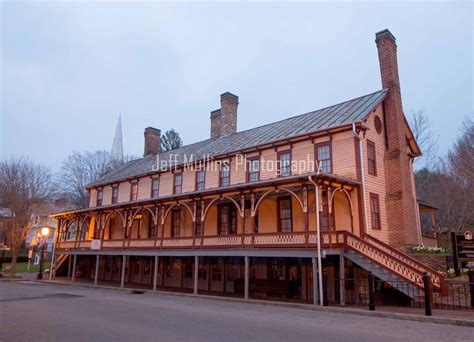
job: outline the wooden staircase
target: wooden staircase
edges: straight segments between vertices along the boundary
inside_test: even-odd
[[[367,236],[363,239],[349,232],[342,232],[344,241],[342,245],[345,257],[366,270],[371,271],[374,275],[382,280],[389,282],[395,288],[404,293],[413,299],[422,296],[424,287],[423,277],[426,272],[431,278],[431,283],[434,289],[441,290],[444,284],[444,276],[438,272],[407,255],[393,248],[381,241],[371,236]],[[339,242],[341,237],[338,237]]]
[[[51,265],[51,273],[53,274],[59,270],[60,268],[68,258],[70,256],[67,254],[60,254],[57,258],[55,263]]]

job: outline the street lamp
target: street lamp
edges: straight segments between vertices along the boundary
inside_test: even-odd
[[[48,227],[44,227],[42,228],[41,229],[40,234],[42,238],[43,242],[41,252],[40,263],[40,267],[39,272],[37,276],[38,281],[39,280],[43,278],[43,266],[44,260],[43,262],[44,256],[44,251],[46,243],[46,239],[49,234],[50,230]]]

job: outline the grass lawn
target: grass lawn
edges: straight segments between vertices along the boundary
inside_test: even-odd
[[[16,273],[38,273],[39,271],[39,263],[38,265],[34,265],[32,261],[30,264],[30,268],[28,271],[28,265],[27,261],[22,263],[17,263],[16,266]],[[49,269],[50,267],[50,261],[45,261],[44,265],[43,266],[43,270]],[[10,266],[12,264],[7,263],[3,263],[4,270],[6,266]]]

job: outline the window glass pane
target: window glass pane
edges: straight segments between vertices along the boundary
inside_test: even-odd
[[[259,164],[261,162],[257,159],[253,160],[248,161],[248,180],[251,181],[255,181],[259,180]]]
[[[381,227],[380,222],[380,218],[379,201],[377,196],[373,195],[371,195],[370,200],[371,214],[372,224],[372,228],[375,229],[380,229]]]
[[[159,179],[156,178],[152,180],[152,198],[157,198],[159,194]]]
[[[132,201],[137,199],[138,187],[138,183],[132,183],[131,186],[131,199]]]
[[[103,195],[103,191],[102,190],[98,190],[97,193],[97,199],[96,204],[97,206],[101,206],[102,204]]]
[[[368,166],[368,170],[369,174],[374,175],[376,175],[376,156],[375,145],[373,142],[369,141],[368,140],[367,147],[367,152]]]
[[[222,164],[221,167],[220,176],[220,180],[221,186],[228,186],[230,183],[230,168],[228,164]]]
[[[285,153],[280,155],[280,161],[279,159],[280,165],[279,163],[280,171],[280,175],[283,176],[287,176],[291,174],[291,166],[290,153]]]
[[[172,229],[171,233],[173,237],[179,237],[180,233],[180,211],[178,210],[173,210],[172,213]]]
[[[326,173],[330,173],[331,171],[330,149],[329,145],[322,145],[317,148],[317,154],[318,158],[317,158],[320,170]]]
[[[196,177],[196,190],[199,191],[200,191],[204,190],[205,186],[205,175],[204,171],[198,171]]]
[[[174,188],[174,193],[177,194],[181,193],[182,189],[182,174],[175,174],[174,183],[175,181]]]
[[[291,232],[292,230],[292,223],[291,202],[291,198],[287,198],[283,199],[279,199],[279,212],[280,226],[280,230],[283,232]]]
[[[114,186],[113,188],[112,186],[112,204],[113,204],[117,203],[118,199],[118,186]]]

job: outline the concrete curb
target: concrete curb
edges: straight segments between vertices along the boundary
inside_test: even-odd
[[[252,299],[246,300],[242,298],[235,298],[207,295],[200,294],[196,295],[188,293],[165,291],[153,291],[148,289],[134,288],[124,288],[102,285],[96,285],[78,282],[72,283],[60,282],[52,280],[32,280],[32,282],[37,282],[58,285],[62,285],[83,287],[130,292],[133,290],[143,291],[153,295],[164,295],[218,300],[225,302],[229,302],[246,303],[256,305],[280,307],[299,309],[310,311],[315,311],[342,314],[347,314],[370,317],[388,318],[402,320],[431,323],[452,325],[470,327],[474,327],[474,320],[458,318],[438,317],[399,313],[383,311],[369,311],[358,309],[338,307],[323,307],[310,304],[296,303],[287,303]]]

